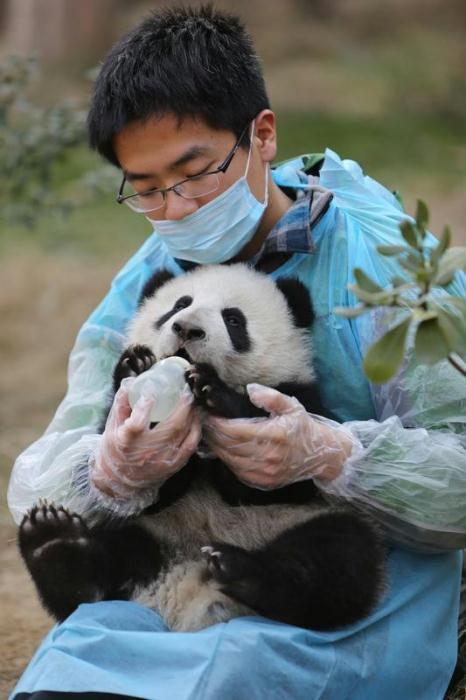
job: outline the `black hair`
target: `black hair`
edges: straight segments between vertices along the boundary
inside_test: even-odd
[[[262,70],[251,39],[237,16],[216,10],[210,4],[197,7],[162,8],[153,13],[131,32],[114,45],[105,59],[96,81],[88,119],[90,145],[113,164],[119,165],[112,143],[113,137],[128,123],[172,113],[181,123],[184,118],[198,118],[212,128],[231,130],[238,138],[245,127],[260,111],[269,107]],[[247,136],[242,142],[243,147],[249,146],[249,140]]]

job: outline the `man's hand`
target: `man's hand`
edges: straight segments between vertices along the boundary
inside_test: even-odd
[[[150,429],[150,412],[155,400],[142,396],[131,411],[128,399],[127,390],[123,384],[117,392],[108,418],[100,447],[91,474],[92,481],[99,490],[113,497],[128,497],[153,484],[161,484],[186,464],[196,449],[201,435],[200,419],[193,405],[193,398],[190,391],[186,389],[173,413],[167,419]]]
[[[248,419],[228,419],[210,416],[204,420],[204,437],[211,450],[233,471],[239,480],[248,485],[262,489],[275,489],[297,481],[312,478],[331,481],[340,474],[344,463],[351,453],[354,443],[350,435],[331,421],[322,422],[310,416],[298,401],[275,390],[258,384],[251,384],[246,387],[252,403],[272,414],[270,418]]]

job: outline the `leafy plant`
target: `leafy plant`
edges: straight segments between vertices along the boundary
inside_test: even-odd
[[[1,220],[10,223],[17,223],[31,227],[43,213],[57,210],[66,212],[73,204],[63,199],[52,185],[54,169],[57,163],[64,160],[71,150],[85,143],[85,115],[70,100],[48,109],[33,103],[27,96],[28,89],[38,72],[38,65],[36,59],[10,56],[0,64],[0,156],[3,176],[0,191],[0,202]]]
[[[361,303],[355,308],[337,307],[336,313],[351,319],[379,307],[391,307],[403,310],[402,319],[369,348],[364,361],[364,370],[369,379],[376,383],[385,383],[398,371],[405,355],[408,336],[413,330],[415,354],[419,363],[431,365],[445,358],[466,378],[466,299],[448,294],[448,288],[458,270],[466,270],[466,247],[451,247],[451,233],[449,227],[445,227],[439,243],[434,247],[426,234],[429,212],[424,202],[418,200],[415,222],[406,219],[400,225],[403,242],[398,245],[380,245],[376,248],[381,255],[395,257],[403,271],[401,275],[392,277],[389,288],[383,288],[375,282],[360,268],[353,270],[356,283],[348,286]]]
[[[63,214],[116,187],[117,171],[109,166],[98,167],[90,170],[81,177],[77,176],[72,184],[72,194],[67,193],[57,174],[57,165],[70,161],[86,144],[85,112],[74,101],[68,100],[51,107],[42,107],[29,98],[30,89],[39,73],[39,65],[34,57],[23,57],[9,56],[0,63],[0,161],[2,165],[2,183],[0,189],[0,223],[23,225],[32,228],[44,214],[56,213]]]

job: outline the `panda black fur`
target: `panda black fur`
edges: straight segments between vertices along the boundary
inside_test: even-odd
[[[194,455],[187,464],[161,487],[157,503],[132,520],[88,528],[80,517],[54,505],[39,504],[24,519],[19,532],[20,549],[46,608],[60,621],[73,611],[79,603],[105,599],[131,599],[158,610],[172,630],[195,630],[239,615],[256,614],[311,629],[330,629],[355,622],[370,613],[383,591],[384,552],[378,532],[366,519],[350,510],[326,506],[311,479],[270,491],[251,488],[240,482],[220,460]],[[137,375],[161,358],[178,353],[194,364],[186,377],[200,410],[231,418],[267,416],[250,402],[244,386],[255,381],[297,398],[309,412],[326,415],[319,398],[312,365],[312,352],[309,329],[313,313],[306,288],[296,280],[282,279],[276,281],[243,265],[202,266],[176,279],[164,271],[156,274],[146,286],[128,334],[128,345],[114,371],[114,392],[125,377]]]

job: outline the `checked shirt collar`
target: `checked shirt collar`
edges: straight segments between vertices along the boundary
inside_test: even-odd
[[[246,263],[251,266],[255,266],[264,257],[272,253],[313,253],[315,249],[312,234],[312,230],[327,211],[333,196],[330,191],[320,186],[318,177],[306,174],[302,171],[298,171],[300,181],[309,185],[308,189],[302,189],[289,187],[285,188],[288,196],[295,197],[295,201],[270,231],[260,250]],[[179,266],[186,271],[197,266],[197,263],[176,259]]]

